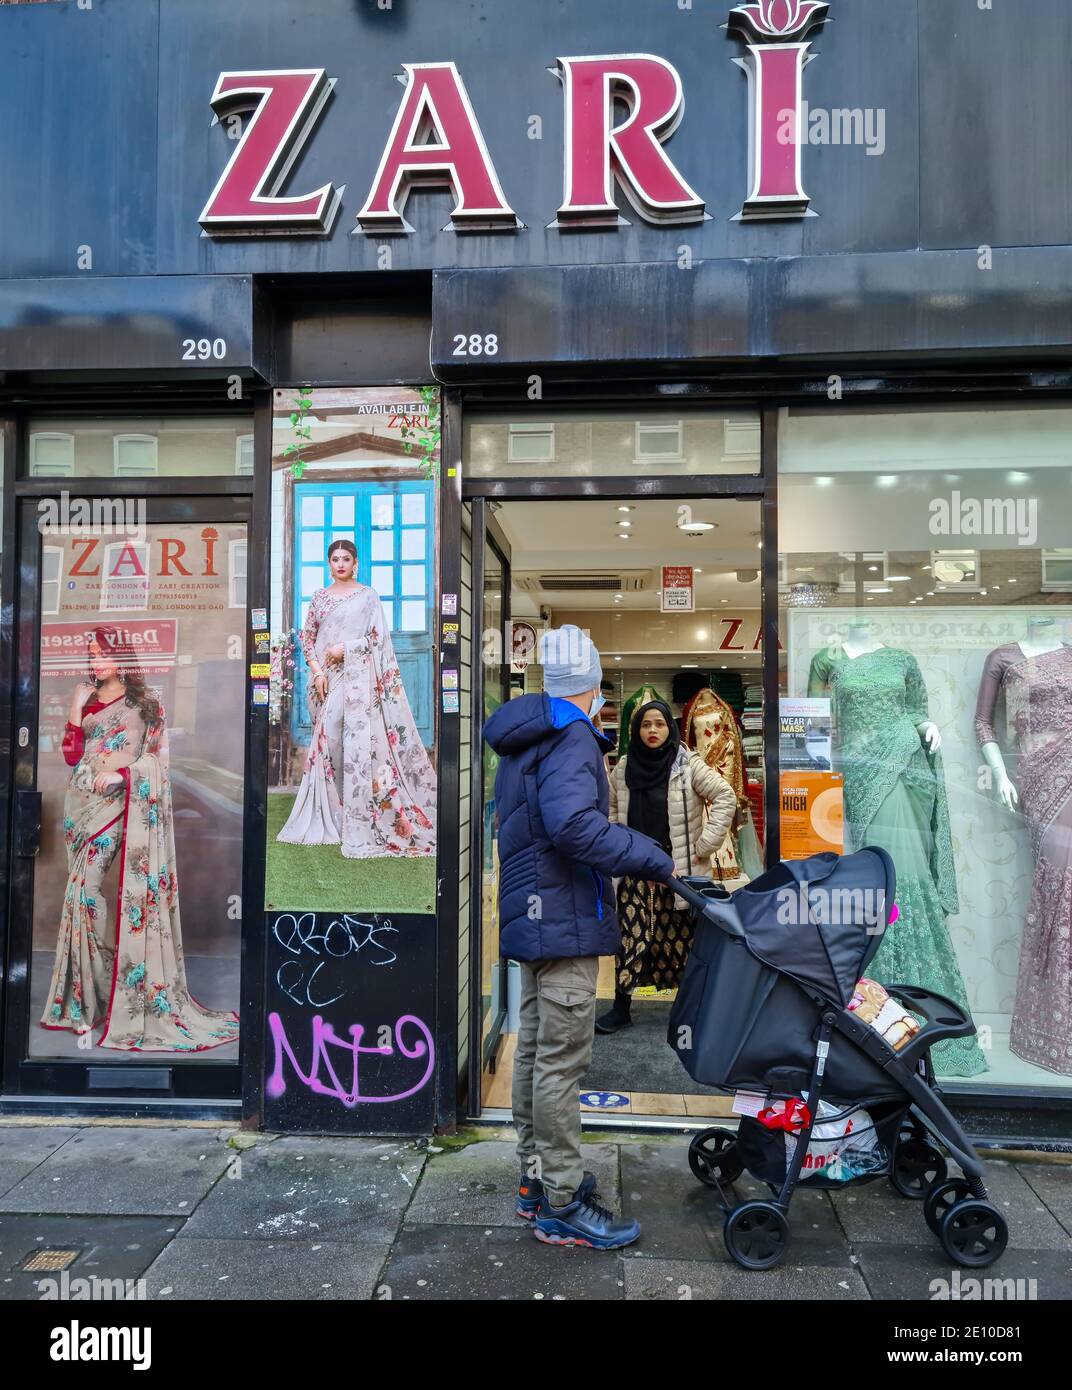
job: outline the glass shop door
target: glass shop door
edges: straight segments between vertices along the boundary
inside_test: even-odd
[[[6,1093],[216,1099],[240,1095],[239,1029],[242,898],[246,789],[248,500],[223,497],[70,499],[65,530],[42,498],[24,499],[20,509],[14,772],[4,1088]],[[85,529],[69,524],[78,514],[93,518]]]

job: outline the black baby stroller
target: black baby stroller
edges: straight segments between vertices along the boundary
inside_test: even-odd
[[[922,1200],[925,1219],[951,1261],[973,1268],[998,1260],[1009,1240],[1006,1220],[987,1199],[981,1163],[936,1088],[929,1049],[941,1040],[973,1034],[971,1020],[951,1001],[914,986],[882,983],[888,994],[923,1024],[899,1051],[848,1006],[894,912],[895,869],[888,855],[878,848],[843,856],[828,854],[781,864],[732,894],[705,879],[668,880],[697,915],[694,944],[670,1017],[668,1040],[693,1080],[720,1090],[755,1093],[764,1110],[741,1118],[738,1130],[712,1128],[693,1138],[689,1166],[700,1181],[716,1190],[725,1213],[724,1240],[730,1256],[745,1269],[770,1269],[784,1257],[789,1241],[788,1207],[796,1186],[831,1188],[887,1177],[901,1196]],[[809,1162],[813,1134],[851,1131],[855,1119],[855,1161],[812,1172]],[[772,1198],[734,1204],[726,1192],[745,1170],[771,1188]],[[944,1147],[965,1175],[949,1178]]]

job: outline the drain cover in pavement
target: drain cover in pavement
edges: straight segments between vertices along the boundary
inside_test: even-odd
[[[18,1266],[19,1270],[36,1272],[64,1270],[71,1265],[81,1252],[74,1249],[39,1249],[28,1254]]]

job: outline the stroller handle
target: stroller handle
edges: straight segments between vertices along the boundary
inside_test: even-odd
[[[668,887],[687,902],[694,911],[713,922],[729,935],[743,940],[745,935],[736,910],[728,895],[722,898],[705,895],[690,884],[675,876],[670,876],[666,881]]]

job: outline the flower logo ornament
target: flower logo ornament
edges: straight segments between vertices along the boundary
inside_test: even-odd
[[[751,114],[749,191],[740,218],[782,218],[811,216],[810,200],[802,184],[802,146],[803,70],[811,59],[805,33],[826,19],[829,4],[822,0],[754,0],[731,9],[728,27],[744,32],[748,56],[734,60],[748,76]]]
[[[731,25],[738,16],[738,22],[749,26],[759,40],[779,40],[802,36],[812,24],[819,22],[830,6],[823,0],[754,0],[756,2],[737,6],[731,13],[730,19]]]

